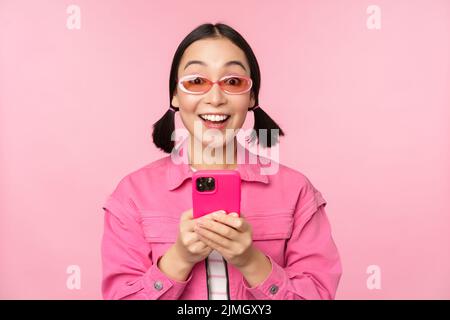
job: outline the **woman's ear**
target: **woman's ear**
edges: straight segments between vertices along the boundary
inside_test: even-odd
[[[179,106],[179,102],[176,90],[175,90],[174,94],[172,98],[171,105],[178,108]]]
[[[253,90],[251,93],[250,101],[250,105],[249,109],[253,108],[255,105],[255,100]]]

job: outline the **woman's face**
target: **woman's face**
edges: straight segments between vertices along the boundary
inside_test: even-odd
[[[218,84],[214,84],[208,92],[198,95],[190,94],[176,88],[172,101],[172,105],[179,108],[180,117],[184,125],[191,135],[205,146],[210,145],[218,148],[217,141],[222,141],[221,145],[229,142],[243,125],[249,108],[253,107],[255,102],[251,90],[245,93],[232,95],[222,91]],[[250,69],[244,52],[229,40],[225,38],[199,40],[191,44],[184,52],[178,70],[178,80],[183,76],[200,73],[212,81],[216,81],[224,76],[231,74],[236,74],[250,77]],[[224,124],[218,129],[211,130],[210,122],[207,122],[208,115],[224,115],[228,117]],[[221,138],[211,145],[211,138],[216,139],[218,134]],[[189,63],[192,61],[201,61],[202,63]],[[201,130],[194,130],[194,128],[201,128]],[[230,60],[234,62],[227,65]],[[234,135],[229,136],[230,132]]]

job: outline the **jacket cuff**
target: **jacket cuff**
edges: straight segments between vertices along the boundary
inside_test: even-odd
[[[271,271],[265,280],[261,283],[251,288],[243,275],[242,280],[244,288],[250,293],[258,300],[274,300],[283,299],[287,281],[288,278],[285,270],[278,264],[268,255],[265,256],[270,260],[272,267]]]
[[[164,295],[163,299],[168,300],[175,300],[179,298],[183,292],[186,286],[191,280],[193,276],[193,272],[191,271],[188,278],[184,281],[178,281],[170,278],[158,268],[158,263],[162,256],[162,255],[157,258],[155,263],[150,267],[146,273],[143,278],[143,283],[144,287],[149,299],[154,300],[160,299]]]

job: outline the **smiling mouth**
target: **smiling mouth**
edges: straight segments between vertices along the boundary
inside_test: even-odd
[[[224,123],[232,116],[224,114],[217,115],[219,114],[202,114],[198,116],[204,121],[211,123],[214,123],[219,124]]]

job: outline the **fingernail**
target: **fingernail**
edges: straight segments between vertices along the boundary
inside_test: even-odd
[[[236,213],[234,212],[229,215],[236,217],[240,216]]]

